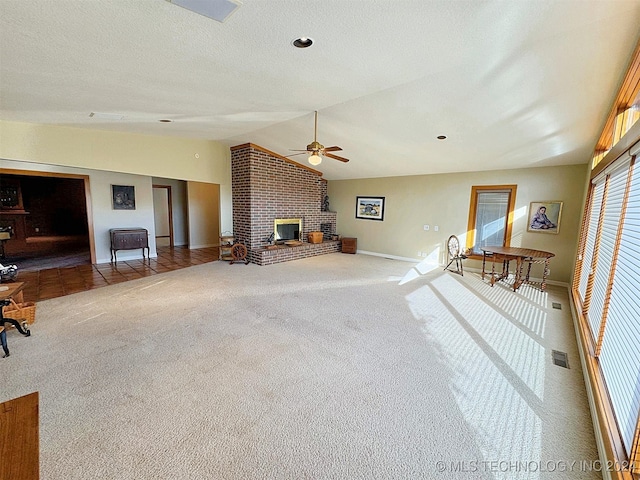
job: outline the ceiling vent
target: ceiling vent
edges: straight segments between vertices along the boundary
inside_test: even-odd
[[[215,20],[222,23],[241,5],[240,0],[166,0],[172,3],[196,13]]]
[[[113,113],[91,112],[89,115],[90,118],[92,118],[104,120],[123,120],[125,115]]]

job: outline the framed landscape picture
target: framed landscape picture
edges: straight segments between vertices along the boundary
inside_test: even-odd
[[[112,195],[113,209],[128,210],[135,210],[135,186],[112,185]]]
[[[557,234],[559,231],[563,202],[559,201],[542,201],[540,202],[531,202],[530,206],[527,230],[531,232],[546,233],[550,233]]]
[[[356,218],[383,221],[385,197],[371,197],[357,196],[356,209]]]

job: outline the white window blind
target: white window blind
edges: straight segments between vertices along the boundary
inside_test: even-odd
[[[613,261],[613,254],[615,245],[629,169],[629,165],[625,162],[623,166],[612,173],[609,179],[602,223],[602,228],[591,298],[588,313],[589,322],[594,339],[598,340],[606,292],[609,284],[609,278]]]
[[[599,217],[604,189],[605,181],[604,177],[595,185],[592,200],[592,204],[588,226],[587,235],[583,257],[578,291],[579,291],[582,301],[585,299],[589,275],[591,271],[591,264],[593,257]]]
[[[619,248],[618,257],[611,295],[601,353],[599,359],[615,415],[627,453],[630,453],[634,434],[640,410],[640,326],[638,315],[640,311],[640,289],[638,285],[638,274],[640,270],[640,169],[637,162],[633,167],[632,180]]]
[[[476,225],[476,233],[473,251],[477,253],[481,253],[481,247],[488,246],[503,246],[505,241],[506,229],[509,205],[510,191],[492,191],[490,192],[479,192],[477,196],[477,205],[475,227]]]

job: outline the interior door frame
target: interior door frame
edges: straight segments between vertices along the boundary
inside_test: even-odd
[[[84,189],[86,206],[88,234],[89,238],[90,256],[91,264],[96,264],[95,241],[94,235],[92,207],[90,183],[90,177],[87,175],[65,173],[49,172],[30,170],[0,168],[0,174],[45,177],[63,178],[72,179],[82,179],[84,182]]]
[[[172,199],[172,190],[171,185],[152,184],[152,188],[156,188],[161,189],[163,188],[167,190],[168,207],[169,225],[169,231],[170,247],[173,248],[174,246],[174,233],[173,222]],[[156,238],[164,238],[167,236],[156,236]]]

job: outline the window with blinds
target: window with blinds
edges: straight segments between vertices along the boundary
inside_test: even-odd
[[[478,194],[478,199],[476,217],[476,241],[474,245],[474,251],[479,252],[481,247],[491,245],[503,245],[504,241],[508,214],[509,192],[482,192]]]
[[[600,212],[602,204],[605,183],[605,179],[603,176],[594,186],[594,192],[592,198],[592,205],[589,220],[587,226],[587,236],[584,251],[582,257],[582,265],[580,275],[579,291],[583,302],[586,296],[588,281],[591,271],[597,233]]]
[[[635,431],[638,425],[640,409],[640,322],[638,316],[640,309],[640,288],[638,284],[638,274],[640,270],[640,169],[637,159],[632,168],[631,180],[619,244],[606,321],[599,360],[623,442],[627,452],[631,452]],[[613,239],[607,238],[607,243]],[[601,248],[605,242],[603,238]]]
[[[471,248],[473,254],[482,255],[482,246],[508,246],[510,242],[511,224],[515,203],[516,185],[502,185],[500,186],[472,186],[469,222],[469,232],[473,233],[467,237],[467,247]]]
[[[587,325],[582,334],[586,341],[590,335],[594,348],[592,354],[596,359],[601,378],[596,381],[604,385],[613,416],[609,421],[617,426],[621,444],[627,455],[627,460],[640,458],[640,362],[640,288],[637,281],[640,270],[640,162],[637,157],[630,161],[631,156],[627,155],[607,167],[603,173],[593,181],[589,218],[583,226],[582,265],[577,271],[573,291],[582,301],[584,309],[581,313]]]
[[[596,264],[594,270],[594,276],[588,312],[588,318],[594,340],[598,341],[604,307],[605,297],[609,284],[609,279],[614,258],[613,257],[621,214],[628,173],[628,163],[626,163],[608,176],[608,180],[601,226],[600,240]]]

